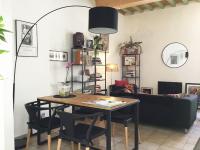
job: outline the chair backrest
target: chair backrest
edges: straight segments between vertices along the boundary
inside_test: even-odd
[[[28,113],[29,117],[29,122],[36,122],[40,119],[39,116],[39,109],[40,111],[37,101],[33,101],[35,102],[32,102],[25,104],[25,107]]]
[[[57,113],[59,115],[61,122],[61,129],[60,127],[61,133],[63,133],[69,138],[73,139],[74,137],[74,127],[76,122],[75,121],[87,118],[89,118],[93,121],[92,122],[89,126],[86,137],[88,138],[85,140],[89,140],[91,131],[96,122],[99,116],[100,117],[104,115],[100,112],[99,112],[92,114],[74,114],[58,110]]]

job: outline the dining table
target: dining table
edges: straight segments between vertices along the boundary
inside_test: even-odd
[[[138,99],[130,98],[115,97],[109,96],[100,95],[84,94],[76,93],[75,95],[73,92],[73,95],[66,98],[62,98],[57,96],[48,96],[38,97],[37,100],[39,104],[42,101],[48,102],[50,108],[52,103],[68,105],[74,107],[85,108],[103,112],[106,117],[106,150],[112,150],[112,146],[111,144],[112,140],[111,131],[112,127],[111,116],[113,111],[119,110],[130,106],[134,106],[135,107],[131,107],[133,111],[134,129],[135,127],[134,134],[134,142],[134,146],[133,150],[138,150],[139,148],[138,130],[139,122],[139,103],[140,101]],[[100,105],[102,104],[97,102],[99,101],[105,101],[117,101],[116,105]],[[37,138],[40,139],[40,134],[38,133]]]

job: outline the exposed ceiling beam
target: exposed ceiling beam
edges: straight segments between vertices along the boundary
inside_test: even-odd
[[[139,7],[140,6],[136,6],[132,8],[139,12],[143,12],[145,10]]]
[[[189,3],[189,0],[182,0],[182,3],[186,5],[187,4]]]
[[[135,11],[133,11],[129,8],[125,8],[127,9],[123,9],[126,13],[127,14],[131,14]]]
[[[176,5],[176,1],[174,0],[165,0],[171,5],[169,6],[175,7]]]
[[[117,11],[123,15],[127,14],[126,13],[124,10],[120,9]]]
[[[160,8],[162,9],[166,6],[161,2],[155,2],[155,4]]]
[[[122,9],[126,8],[133,7],[137,6],[151,3],[156,2],[161,0],[96,0],[96,5],[99,6],[110,6],[118,9]]]
[[[134,14],[135,13],[135,9],[131,7],[126,9],[127,10],[128,10],[130,14]]]
[[[151,4],[146,4],[143,6],[147,9],[152,11],[153,10],[153,6],[149,5]]]

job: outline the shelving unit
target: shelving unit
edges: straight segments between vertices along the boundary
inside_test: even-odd
[[[76,49],[72,48],[71,51],[71,61],[74,63],[71,68],[71,80],[72,86],[71,84],[72,90],[73,91],[74,91],[74,87],[76,83],[78,87],[79,86],[82,86],[78,89],[80,89],[82,93],[85,93],[85,90],[90,86],[94,86],[93,93],[91,94],[107,94],[106,83],[106,52],[102,51],[97,51],[103,53],[104,53],[105,57],[103,64],[97,64],[96,61],[92,65],[92,59],[90,60],[91,62],[91,64],[87,64],[86,61],[86,57],[94,57],[95,60],[96,60],[97,56],[93,49],[82,48]],[[93,79],[94,77],[94,80],[90,80],[84,81],[84,77],[83,72],[87,69],[92,70],[92,74],[94,74]],[[97,80],[96,77],[97,73],[97,69],[100,67],[104,67],[104,79],[101,80]],[[81,52],[80,57],[80,64],[78,61],[78,63],[74,60],[76,56],[75,55],[76,51],[80,51]],[[101,92],[99,89],[97,92],[96,87],[99,83],[100,82],[104,82],[104,88],[101,89]],[[80,74],[82,79],[79,81],[75,80],[75,76],[77,75],[79,74]],[[74,73],[78,71],[78,74],[76,73]],[[101,73],[103,76],[102,72]]]
[[[125,79],[129,81],[129,83],[134,84],[136,84],[139,90],[140,88],[140,54],[122,54],[122,79]],[[127,62],[125,65],[125,60],[126,56],[127,58],[128,56],[131,63],[127,65]]]

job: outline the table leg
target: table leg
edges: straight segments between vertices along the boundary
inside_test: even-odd
[[[137,103],[136,105],[135,103],[134,116],[135,130],[135,146],[134,150],[138,150],[139,148],[139,143],[138,132],[139,118],[139,103]]]
[[[107,124],[106,124],[107,126],[106,129],[107,127],[106,132],[106,150],[111,150],[111,111],[107,111],[106,114],[106,118]]]
[[[40,145],[41,145],[41,133],[39,129],[37,132],[37,144]],[[40,120],[41,117],[40,110],[38,113],[38,117]],[[40,100],[37,100],[38,106],[39,108],[40,104]]]

